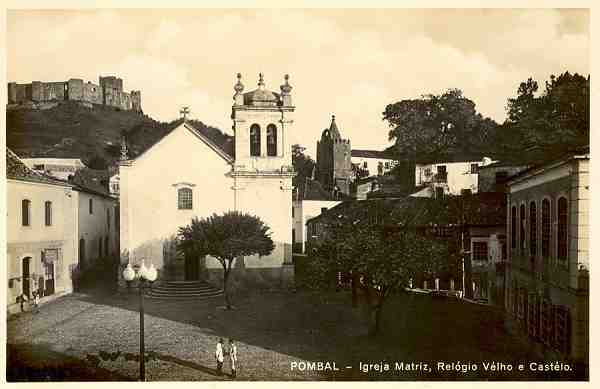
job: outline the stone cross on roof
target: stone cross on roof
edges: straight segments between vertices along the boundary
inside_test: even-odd
[[[183,106],[179,112],[185,121],[187,119],[187,115],[190,113],[189,106]]]

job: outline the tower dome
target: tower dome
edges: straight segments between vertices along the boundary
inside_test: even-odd
[[[279,98],[279,94],[273,92],[266,89],[264,83],[263,74],[260,72],[259,77],[258,88],[253,91],[244,94],[244,105],[261,106],[277,106],[280,100]]]

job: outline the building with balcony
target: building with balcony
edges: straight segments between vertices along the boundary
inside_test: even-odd
[[[493,162],[488,158],[477,159],[469,158],[448,158],[447,160],[430,162],[431,161],[418,161],[415,166],[415,186],[422,189],[414,195],[417,197],[437,197],[441,195],[459,195],[465,191],[475,194],[478,190],[478,178],[479,168]]]

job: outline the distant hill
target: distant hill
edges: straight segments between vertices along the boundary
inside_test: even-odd
[[[75,101],[64,101],[49,109],[34,109],[24,108],[7,110],[7,146],[21,157],[81,158],[85,163],[89,163],[92,159],[100,157],[110,165],[119,160],[121,137],[125,134],[130,152],[130,157],[134,157],[149,147],[181,123],[181,119],[167,123],[157,121],[146,115],[131,111],[125,111],[103,106],[86,107]],[[190,122],[199,130],[229,154],[233,154],[233,142],[231,136],[214,127],[208,126],[200,121],[194,120]]]

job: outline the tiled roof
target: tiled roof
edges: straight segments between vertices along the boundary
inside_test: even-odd
[[[47,184],[65,186],[72,186],[66,182],[41,173],[36,172],[29,168],[21,161],[17,155],[8,148],[6,148],[6,175],[7,179],[11,179],[30,182]]]
[[[461,207],[464,213],[464,222],[471,226],[488,226],[505,224],[506,214],[506,202],[504,193],[483,193],[467,196],[455,196],[438,199],[415,197],[372,199],[360,201],[346,201],[324,212],[320,215],[310,220],[310,222],[327,222],[371,223],[375,222],[386,225],[409,226],[420,227],[437,225],[441,226],[456,225],[460,223]]]
[[[78,170],[70,181],[74,186],[76,190],[90,193],[106,197],[111,197],[108,188],[109,174],[109,170],[98,170],[85,168]]]
[[[388,151],[368,150],[352,149],[351,152],[351,156],[354,157],[364,158],[385,159],[394,159],[391,153],[387,152]]]
[[[332,201],[336,201],[348,199],[349,197],[340,192],[338,198],[334,198],[333,193],[326,191],[318,181],[308,179],[297,188],[297,196],[293,197],[302,200],[313,200]]]

